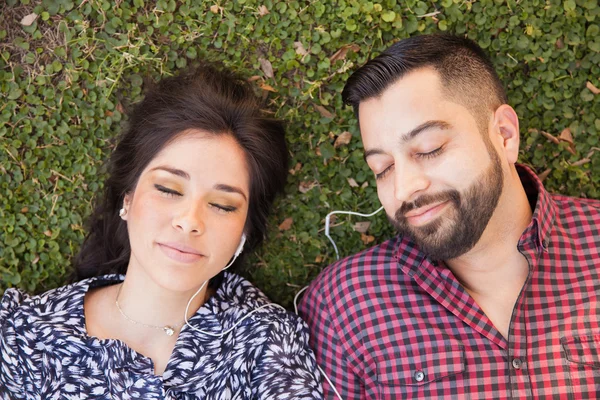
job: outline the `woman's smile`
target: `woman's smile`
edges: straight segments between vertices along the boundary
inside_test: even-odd
[[[177,243],[170,242],[168,243],[157,243],[162,252],[169,258],[176,262],[185,263],[192,263],[196,262],[205,257],[205,255],[190,247]]]

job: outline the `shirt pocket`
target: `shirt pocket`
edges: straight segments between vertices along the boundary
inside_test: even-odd
[[[589,395],[597,395],[597,383],[600,378],[600,333],[585,334],[587,335],[562,337],[561,342],[565,365],[569,374],[571,387],[574,395],[581,395],[585,397]]]
[[[416,390],[420,387],[426,387],[465,372],[465,353],[463,345],[455,341],[436,341],[432,342],[418,343],[413,346],[382,354],[377,358],[377,378],[380,385],[396,387],[400,386],[411,387]]]

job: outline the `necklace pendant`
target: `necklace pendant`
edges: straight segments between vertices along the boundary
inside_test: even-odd
[[[175,333],[175,331],[172,327],[168,326],[164,326],[163,329],[166,335],[171,336]]]

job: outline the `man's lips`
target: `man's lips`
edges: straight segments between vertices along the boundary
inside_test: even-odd
[[[405,214],[405,217],[410,224],[416,226],[425,224],[430,221],[438,215],[447,205],[450,201],[446,201],[439,203],[425,206],[415,209],[411,210]]]
[[[169,258],[175,261],[183,263],[191,263],[199,260],[205,256],[195,249],[191,247],[178,243],[168,242],[163,243],[157,243],[162,252]]]

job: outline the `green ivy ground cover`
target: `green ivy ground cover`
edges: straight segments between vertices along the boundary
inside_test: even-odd
[[[267,245],[251,257],[252,266],[244,273],[274,300],[289,306],[293,295],[336,257],[323,232],[325,214],[334,209],[372,211],[379,207],[373,176],[364,162],[357,125],[350,109],[341,106],[340,92],[350,73],[396,40],[421,33],[446,31],[471,37],[490,53],[508,90],[510,102],[522,120],[522,160],[535,168],[549,189],[570,195],[599,198],[600,164],[600,7],[597,0],[461,0],[297,1],[99,0],[3,0],[0,6],[0,292],[13,285],[35,293],[63,284],[70,271],[70,262],[84,236],[83,225],[102,183],[104,163],[131,103],[140,99],[145,82],[203,59],[217,60],[247,76],[273,113],[288,121],[288,141],[292,158],[290,178],[285,197],[278,201]],[[344,256],[394,235],[384,215],[369,220],[353,217],[338,217],[332,224],[332,234]]]

